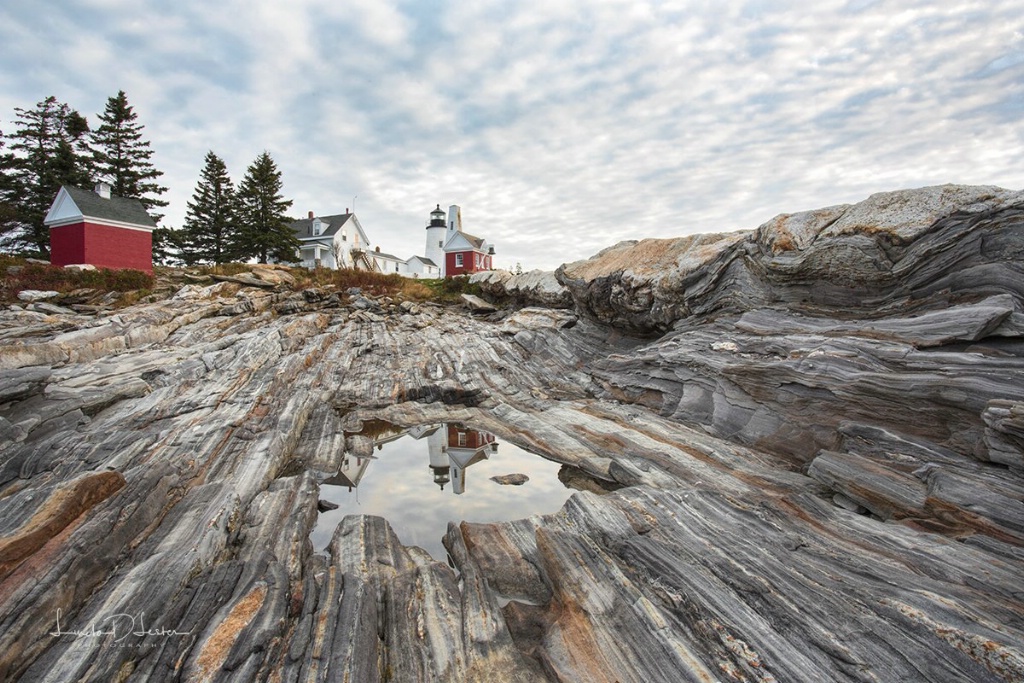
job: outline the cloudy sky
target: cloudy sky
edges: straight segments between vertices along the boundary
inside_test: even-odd
[[[945,183],[987,184],[1024,188],[1024,0],[819,0],[813,3],[777,0],[566,0],[175,0],[4,0],[0,5],[0,130],[10,131],[14,107],[28,108],[51,94],[95,121],[107,98],[123,88],[144,125],[171,201],[163,225],[179,228],[208,149],[225,159],[236,182],[263,149],[277,161],[294,215],[338,213],[353,205],[372,242],[401,257],[422,253],[428,212],[436,205],[461,204],[466,230],[496,244],[498,267],[548,268],[589,255],[620,240],[752,228],[777,214],[860,200],[874,192]]]

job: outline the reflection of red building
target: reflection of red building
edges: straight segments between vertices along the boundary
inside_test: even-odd
[[[469,429],[460,424],[450,422],[447,426],[447,439],[449,448],[462,448],[477,449],[495,442],[495,435],[477,430]]]

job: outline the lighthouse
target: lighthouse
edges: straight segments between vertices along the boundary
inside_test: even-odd
[[[447,239],[446,214],[438,204],[435,210],[431,211],[429,221],[426,227],[426,238],[425,257],[441,268],[441,276],[444,276],[445,255],[443,249],[444,244]]]

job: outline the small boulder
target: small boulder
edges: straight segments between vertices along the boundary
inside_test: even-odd
[[[464,302],[473,313],[489,313],[497,310],[495,306],[474,295],[462,293],[461,297]]]
[[[75,315],[75,311],[65,307],[43,302],[37,302],[29,305],[28,308],[31,310],[50,315]]]
[[[489,479],[501,485],[507,485],[520,486],[529,481],[529,477],[522,473],[514,473],[498,476],[494,476]]]
[[[19,300],[30,302],[34,302],[54,298],[59,296],[59,292],[49,290],[45,291],[41,290],[35,290],[27,289],[18,293]]]

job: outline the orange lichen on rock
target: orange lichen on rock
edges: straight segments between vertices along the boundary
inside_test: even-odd
[[[197,661],[197,669],[193,680],[200,681],[214,680],[218,671],[234,645],[239,635],[252,620],[263,606],[268,591],[267,584],[260,582],[236,603],[227,616],[216,628],[203,645]]]
[[[91,508],[111,496],[126,484],[124,477],[117,471],[105,471],[97,473],[90,473],[73,480],[55,490],[39,507],[35,514],[15,531],[0,538],[0,578],[7,576],[19,563],[39,549]]]
[[[624,242],[607,249],[591,259],[566,265],[564,272],[567,277],[588,280],[622,271],[629,271],[635,274],[644,274],[666,272],[674,269],[688,272],[714,259],[725,250],[748,236],[750,231],[739,231],[731,233],[692,235],[673,239],[647,239],[637,242]]]

